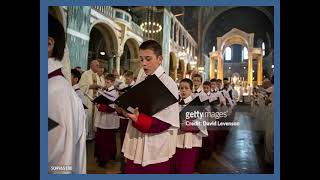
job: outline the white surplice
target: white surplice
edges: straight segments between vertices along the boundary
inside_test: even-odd
[[[177,131],[179,127],[179,106],[177,102],[162,110],[154,115],[152,116],[158,119],[171,125],[169,129],[164,131],[160,133],[143,133],[139,131],[139,130],[132,126],[132,120],[129,121],[123,145],[122,150],[125,157],[131,160],[136,164],[141,164],[142,166],[146,166],[150,164],[155,164],[167,161],[175,154],[176,150],[176,145]],[[166,74],[162,66],[159,66],[154,73],[178,100],[178,89],[176,84],[172,78]],[[141,68],[137,78],[136,85],[143,81],[147,76],[142,68]]]
[[[81,100],[75,92],[69,82],[62,76],[56,76],[48,79],[48,116],[59,125],[48,132],[48,163],[49,173],[86,173],[86,140],[85,121],[86,115]],[[62,67],[60,62],[50,58],[48,61],[48,74]],[[52,171],[51,166],[72,166],[72,171]]]

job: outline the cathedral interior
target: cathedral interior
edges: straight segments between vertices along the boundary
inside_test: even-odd
[[[163,58],[163,66],[167,74],[178,83],[182,78],[191,78],[193,74],[200,74],[204,80],[228,78],[229,81],[234,83],[236,91],[243,87],[243,98],[235,108],[235,118],[241,125],[235,128],[231,128],[229,133],[224,141],[216,146],[210,158],[197,164],[197,173],[202,174],[272,174],[274,170],[274,164],[264,160],[264,142],[263,133],[255,129],[255,118],[250,109],[250,87],[261,85],[265,79],[269,79],[273,76],[274,64],[274,11],[272,6],[257,6],[253,7],[243,6],[209,6],[203,7],[187,6],[50,6],[48,11],[60,21],[66,31],[67,48],[66,53],[68,57],[65,62],[69,68],[79,67],[86,71],[89,67],[91,60],[98,59],[101,66],[105,69],[105,73],[112,73],[117,72],[120,76],[129,69],[136,76],[140,69],[139,46],[144,40],[153,39],[162,44]],[[106,167],[102,168],[97,166],[93,155],[94,147],[94,140],[87,141],[87,174],[116,174],[121,173],[121,146],[117,132],[117,154],[115,159],[107,163]]]

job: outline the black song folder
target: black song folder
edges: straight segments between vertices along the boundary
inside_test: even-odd
[[[118,90],[118,91],[123,93],[129,90],[132,86],[128,86],[128,87],[121,89]]]
[[[98,91],[100,95],[93,99],[92,102],[95,103],[99,104],[103,104],[107,105],[112,104],[114,103],[115,97],[110,94],[102,92],[103,91]]]
[[[125,93],[115,100],[115,104],[131,113],[133,113],[134,108],[138,107],[139,111],[147,115],[151,116],[162,110],[167,107],[179,101],[174,96],[170,91],[161,81],[156,75],[153,75],[129,89]]]
[[[187,113],[200,112],[206,112],[204,105],[205,106],[203,102],[201,102],[199,96],[198,96],[195,98],[189,103],[180,111],[179,116],[180,122],[187,120],[193,121],[191,120],[193,120],[198,118],[191,118],[187,119]],[[204,101],[206,105],[209,102]]]

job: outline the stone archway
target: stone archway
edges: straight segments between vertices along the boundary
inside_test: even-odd
[[[209,28],[214,21],[221,15],[226,12],[232,10],[236,8],[238,8],[238,6],[227,6],[223,7],[220,7],[214,10],[213,12],[214,12],[208,19],[205,24],[203,29],[203,33],[200,38],[201,38],[201,42],[203,43],[198,45],[201,47],[201,50],[204,46],[203,42],[205,42],[206,35],[208,32]],[[260,12],[263,13],[272,24],[273,25],[274,25],[274,21],[273,14],[272,14],[267,10],[263,7],[257,6],[252,6],[249,8],[255,9]]]
[[[226,47],[236,44],[242,45],[248,49],[248,70],[247,81],[249,86],[252,86],[253,80],[253,76],[252,72],[253,68],[253,59],[257,59],[258,61],[258,73],[257,84],[260,85],[262,84],[262,49],[260,48],[254,48],[254,33],[247,33],[236,28],[234,28],[221,37],[217,37],[217,50],[214,52],[210,53],[210,78],[215,78],[215,61],[218,61],[217,74],[217,78],[219,79],[223,79],[223,55],[222,55]]]
[[[122,48],[122,52],[123,52],[120,59],[120,74],[122,74],[125,70],[129,70],[133,72],[135,77],[137,75],[139,71],[141,66],[139,58],[139,45],[138,41],[133,38],[128,38],[130,39],[126,39],[124,44]]]
[[[113,69],[120,69],[120,58],[118,55],[118,38],[117,34],[111,25],[104,21],[99,20],[91,24],[90,31],[89,49],[88,62],[88,66],[93,59],[100,59],[102,63],[102,67],[106,68],[109,73],[112,73]],[[104,52],[103,54],[99,52]]]

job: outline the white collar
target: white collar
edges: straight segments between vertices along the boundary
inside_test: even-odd
[[[158,78],[165,72],[162,66],[160,64],[159,66],[155,71],[153,74],[150,75],[152,75],[155,74]],[[143,76],[141,77],[146,78],[147,76],[143,70]]]
[[[202,86],[200,84],[199,88],[194,92],[200,93],[202,90]]]
[[[48,74],[49,74],[54,71],[63,67],[62,63],[54,58],[48,58]]]
[[[79,89],[79,85],[77,84],[76,84],[72,86],[74,90],[75,89]]]
[[[183,103],[187,104],[192,101],[192,96],[191,95],[186,98],[182,100],[185,102]]]

